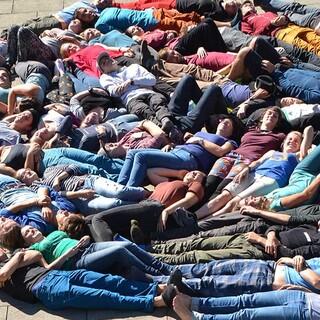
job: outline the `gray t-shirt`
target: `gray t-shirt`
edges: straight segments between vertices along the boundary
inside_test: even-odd
[[[21,136],[19,132],[13,129],[8,126],[10,124],[6,121],[2,120],[1,122],[0,120],[0,146],[5,146],[14,145],[20,142]]]

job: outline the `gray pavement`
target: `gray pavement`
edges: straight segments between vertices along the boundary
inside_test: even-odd
[[[161,319],[165,320],[176,319],[173,313],[166,310],[158,310],[151,315],[129,311],[125,312],[120,312],[107,310],[99,311],[86,311],[71,309],[60,311],[49,311],[40,304],[32,305],[15,300],[0,292],[0,320],[52,320],[64,319],[75,320],[96,320],[119,319],[129,319],[142,320]],[[45,16],[55,12],[75,2],[75,0],[0,0],[0,29],[6,28],[12,24],[20,24],[28,19]],[[319,6],[319,0],[300,0],[301,3],[307,4],[315,6]],[[121,0],[118,2],[126,2],[131,0]]]

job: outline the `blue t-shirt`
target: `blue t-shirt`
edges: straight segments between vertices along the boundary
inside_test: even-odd
[[[283,187],[287,185],[290,176],[293,171],[299,162],[295,153],[286,153],[275,151],[270,158],[265,161],[257,168],[256,168],[255,172],[260,175],[272,178],[277,182],[279,187]]]
[[[299,285],[308,288],[312,291],[316,293],[320,293],[320,290],[315,288],[301,277],[300,275],[294,268],[290,267],[284,267],[284,272],[285,280],[287,284]],[[307,262],[308,266],[315,272],[319,274],[320,276],[320,258],[314,258],[307,260]]]
[[[107,46],[116,47],[130,47],[133,45],[137,44],[134,40],[125,34],[117,30],[113,30],[105,34],[95,38],[89,41],[89,44],[92,45],[96,43],[101,43]]]
[[[88,8],[98,13],[98,10],[96,6],[88,1],[82,0],[83,1],[78,1],[71,5],[58,12],[56,15],[66,23],[69,24],[74,18],[74,13],[76,9],[81,8]]]
[[[5,89],[0,87],[0,101],[6,104],[8,104],[8,96],[10,91],[10,87],[9,89]]]
[[[176,147],[187,151],[194,156],[197,160],[201,170],[205,172],[208,172],[211,168],[213,164],[217,159],[217,157],[209,152],[202,146],[197,144],[194,144],[190,143],[192,144],[187,144]],[[193,136],[198,137],[216,144],[220,146],[224,144],[229,141],[233,144],[235,148],[237,147],[237,143],[233,141],[223,137],[219,135],[209,133],[200,131],[201,132],[198,132]]]
[[[106,8],[101,12],[100,16],[95,25],[96,30],[97,28],[101,33],[106,33],[114,29],[118,29],[124,32],[129,26],[137,25],[146,30],[156,27],[158,21],[154,18],[153,13],[153,9],[147,9],[143,11],[115,8]]]
[[[238,106],[241,103],[250,98],[251,94],[251,91],[248,85],[241,85],[232,81],[228,81],[221,86],[221,89],[228,106],[234,108]]]

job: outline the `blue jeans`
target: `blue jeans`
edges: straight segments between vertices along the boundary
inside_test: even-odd
[[[207,297],[231,296],[241,294],[272,290],[272,286],[274,269],[274,262],[270,261],[242,259],[227,259],[229,260],[212,261],[208,263],[200,264],[180,265],[175,267],[180,269],[187,285],[197,292],[198,296]],[[167,277],[154,277],[154,280],[161,282],[167,282]]]
[[[287,15],[291,22],[303,27],[309,27],[313,29],[316,27],[320,20],[320,9],[299,3],[300,2],[294,2],[287,0],[256,0],[254,4],[261,6],[264,10],[275,12],[275,13],[280,12],[284,13]]]
[[[160,150],[154,149],[134,150],[130,150],[127,154],[124,164],[119,175],[118,182],[124,185],[131,186],[141,186],[146,176],[148,168],[161,167],[172,169],[183,169],[191,171],[198,169],[198,163],[195,157],[188,152],[182,149],[177,148],[170,152],[164,152]]]
[[[137,126],[140,122],[139,117],[133,114],[125,114],[109,120],[107,121],[112,124],[116,127],[119,141],[127,132],[128,132]]]
[[[148,273],[152,275],[168,275],[172,271],[172,267],[159,261],[150,254],[143,250],[133,243],[128,241],[112,241],[108,242],[93,243],[80,255],[76,257],[74,263],[76,268],[82,268],[99,272],[107,272],[112,267],[123,270],[128,270],[133,266],[145,273]]]
[[[143,188],[139,187],[130,187],[124,186],[109,179],[102,177],[90,175],[86,178],[83,189],[93,189],[97,195],[92,199],[84,201],[76,201],[75,203],[79,210],[86,215],[99,213],[99,212],[120,206],[138,202],[145,198],[145,192]]]
[[[56,270],[51,271],[32,288],[32,292],[46,307],[57,310],[71,307],[75,308],[90,309],[107,309],[130,310],[139,310],[149,312],[153,311],[153,302],[157,289],[157,283],[149,284],[127,280],[119,276],[112,275],[83,270],[65,271]]]
[[[197,311],[194,315],[195,319],[208,320],[230,320],[234,319],[259,320],[275,319],[280,320],[304,320],[311,319],[305,292],[300,291],[290,290],[285,290],[281,291],[277,291],[251,294],[246,294],[235,297],[205,298],[192,298],[192,310]]]
[[[92,88],[101,88],[101,85],[98,77],[94,77],[87,74],[78,68],[75,75],[74,75],[70,73],[66,73],[69,75],[73,82],[76,93],[91,89]]]
[[[56,148],[52,149],[48,149],[44,150],[44,155],[40,162],[39,173],[42,175],[44,171],[47,167],[53,166],[61,164],[75,164],[85,173],[99,175],[108,178],[112,180],[116,180],[118,172],[119,173],[123,163],[123,161],[119,159],[109,159],[103,156],[99,156],[95,154],[86,151],[73,148]]]

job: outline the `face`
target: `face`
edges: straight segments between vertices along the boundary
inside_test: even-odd
[[[101,35],[101,32],[98,30],[94,28],[89,28],[87,29],[83,32],[84,38],[86,41],[90,41],[90,40],[95,38]]]
[[[270,109],[266,111],[262,119],[262,124],[267,125],[269,130],[273,130],[276,126],[277,125],[279,120],[279,116],[278,112],[272,109]]]
[[[82,25],[80,20],[79,19],[75,19],[71,21],[68,27],[68,30],[70,30],[77,34],[81,33],[82,29]]]
[[[81,124],[81,128],[87,127],[95,124],[99,124],[100,118],[98,113],[96,112],[90,112],[84,119]]]
[[[127,27],[127,33],[131,35],[132,36],[142,36],[144,34],[144,30],[140,27],[136,25],[132,26],[131,25],[128,29]]]
[[[55,134],[53,130],[47,129],[49,128],[44,127],[36,131],[33,135],[30,140],[32,142],[37,142],[41,144],[45,142],[46,141],[50,140],[54,135]]]
[[[14,226],[19,225],[16,222],[10,219],[4,217],[0,217],[0,233],[6,233],[10,231]]]
[[[77,17],[77,18],[81,20],[83,22],[88,23],[92,22],[95,18],[97,16],[95,12],[87,8],[81,8],[78,10]]]
[[[67,44],[63,44],[62,48],[63,48],[64,57],[66,58],[71,56],[73,54],[80,50],[81,48],[77,45],[70,43],[65,43]]]
[[[17,115],[14,121],[15,129],[22,132],[25,131],[30,130],[32,126],[33,118],[32,113],[29,111],[24,111],[18,114]]]
[[[123,158],[126,156],[126,152],[125,148],[123,148],[120,144],[116,143],[108,143],[105,147],[108,152],[109,157],[114,158]]]
[[[237,5],[236,1],[232,0],[225,0],[223,3],[224,9],[227,14],[232,17],[235,16],[236,13],[238,9],[238,5]]]
[[[233,132],[233,124],[232,120],[225,118],[227,119],[221,119],[218,125],[217,129],[217,133],[222,136],[227,138],[231,136]]]
[[[172,63],[182,63],[184,60],[183,56],[178,52],[174,50],[170,49],[169,48],[167,55],[167,57],[166,61]]]
[[[71,216],[76,215],[76,214],[68,212],[69,211],[63,210],[58,210],[57,215],[56,213],[56,217],[58,228],[59,230],[63,230],[63,227],[67,218]]]
[[[21,234],[24,240],[27,245],[31,245],[40,241],[44,238],[41,232],[35,228],[34,228],[30,226],[26,226],[21,229]]]
[[[244,15],[250,12],[256,12],[256,10],[253,3],[249,2],[246,2],[246,3],[242,5],[241,10],[243,15]]]
[[[38,179],[38,177],[37,173],[28,168],[24,169],[20,169],[17,171],[17,175],[18,179],[28,185],[31,185],[34,181]]]
[[[103,73],[107,74],[112,72],[118,70],[118,67],[119,68],[117,63],[114,59],[110,58],[103,58],[100,62],[100,67]]]
[[[284,107],[289,106],[293,104],[299,104],[303,103],[303,101],[299,99],[291,97],[284,97],[286,98],[282,98],[280,101],[281,106]]]
[[[183,181],[183,182],[188,183],[193,182],[197,182],[202,183],[203,180],[205,175],[201,172],[196,170],[189,172],[184,176]]]
[[[11,87],[11,83],[10,76],[8,72],[4,70],[0,70],[0,87],[4,89],[7,89]]]
[[[284,152],[292,152],[290,153],[298,152],[300,148],[301,142],[301,135],[295,132],[290,132],[287,136],[284,142],[283,149]]]

